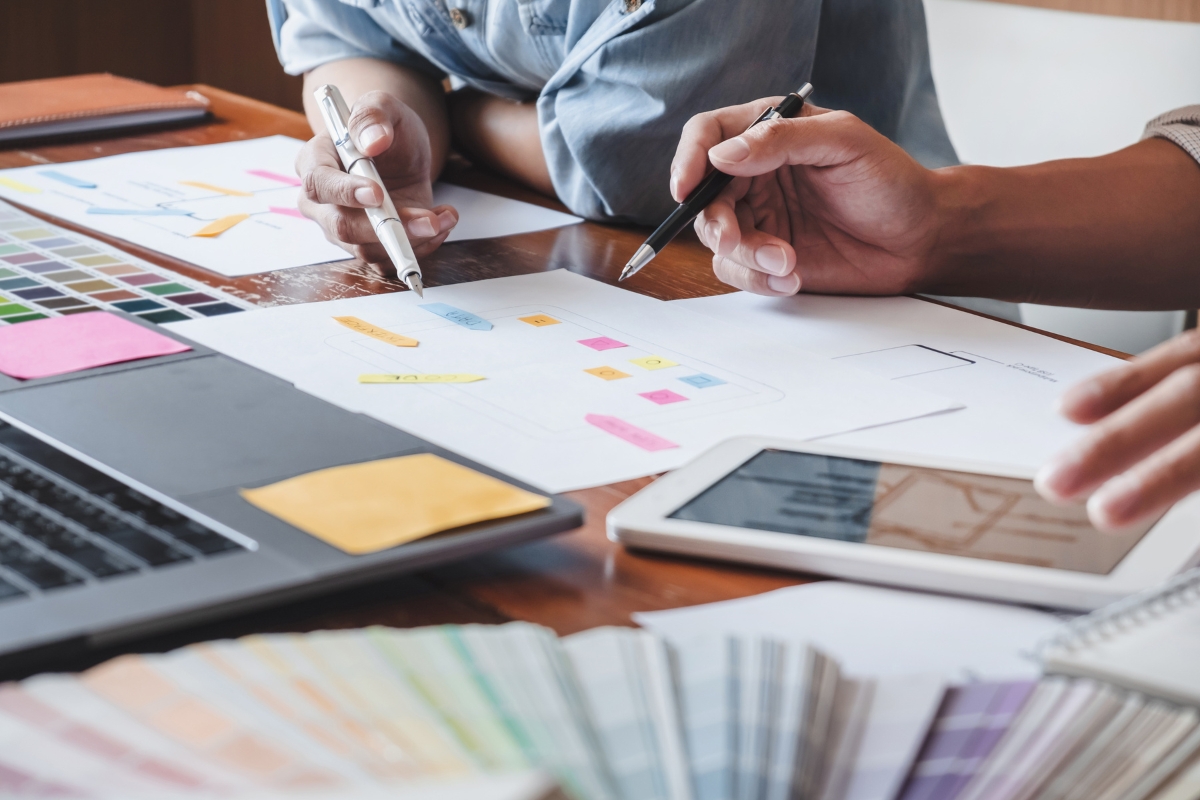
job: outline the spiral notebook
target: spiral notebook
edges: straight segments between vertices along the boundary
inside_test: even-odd
[[[1046,672],[1098,679],[1169,700],[1191,705],[1200,705],[1200,569],[1192,569],[1156,589],[1141,593],[1081,618],[1070,624],[1043,648],[1042,657]]]

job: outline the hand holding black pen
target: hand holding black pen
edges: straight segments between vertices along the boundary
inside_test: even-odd
[[[618,280],[622,281],[634,275],[656,257],[661,250],[691,223],[732,181],[733,177],[714,169],[651,235],[630,260],[623,270]],[[806,82],[797,92],[790,94],[776,107],[768,108],[750,127],[769,119],[794,117],[800,114],[806,99],[812,94],[813,86]]]

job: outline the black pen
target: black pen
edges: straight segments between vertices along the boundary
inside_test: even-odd
[[[715,169],[709,174],[651,235],[628,262],[618,280],[622,281],[634,275],[649,263],[726,188],[734,178]],[[776,107],[768,108],[750,127],[769,119],[794,117],[800,114],[806,100],[811,94],[814,88],[807,82],[797,92],[790,94]]]

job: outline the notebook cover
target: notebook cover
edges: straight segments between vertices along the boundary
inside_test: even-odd
[[[207,111],[209,102],[198,93],[173,90],[104,73],[0,84],[0,132],[11,135],[21,130],[59,121],[91,119],[110,119],[118,116],[152,111],[191,110],[201,114]]]

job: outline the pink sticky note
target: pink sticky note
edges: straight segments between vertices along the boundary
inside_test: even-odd
[[[634,445],[647,451],[654,452],[678,447],[678,445],[654,434],[615,417],[588,413],[585,417],[586,422]]]
[[[270,206],[268,210],[273,213],[290,216],[302,219],[309,219],[303,215],[298,209],[289,207],[284,207]]]
[[[189,351],[189,346],[107,312],[88,313],[19,323],[0,329],[0,372],[18,379],[31,379],[63,374],[121,362]]]
[[[607,337],[597,337],[592,339],[579,340],[579,343],[598,351],[603,351],[625,347],[628,345]]]
[[[665,405],[680,402],[687,401],[688,398],[670,390],[665,389],[650,392],[640,393],[638,395],[660,405]]]
[[[247,173],[255,176],[260,177],[294,186],[301,186],[302,184],[299,178],[285,175],[266,170],[255,169],[253,170],[247,170]]]

